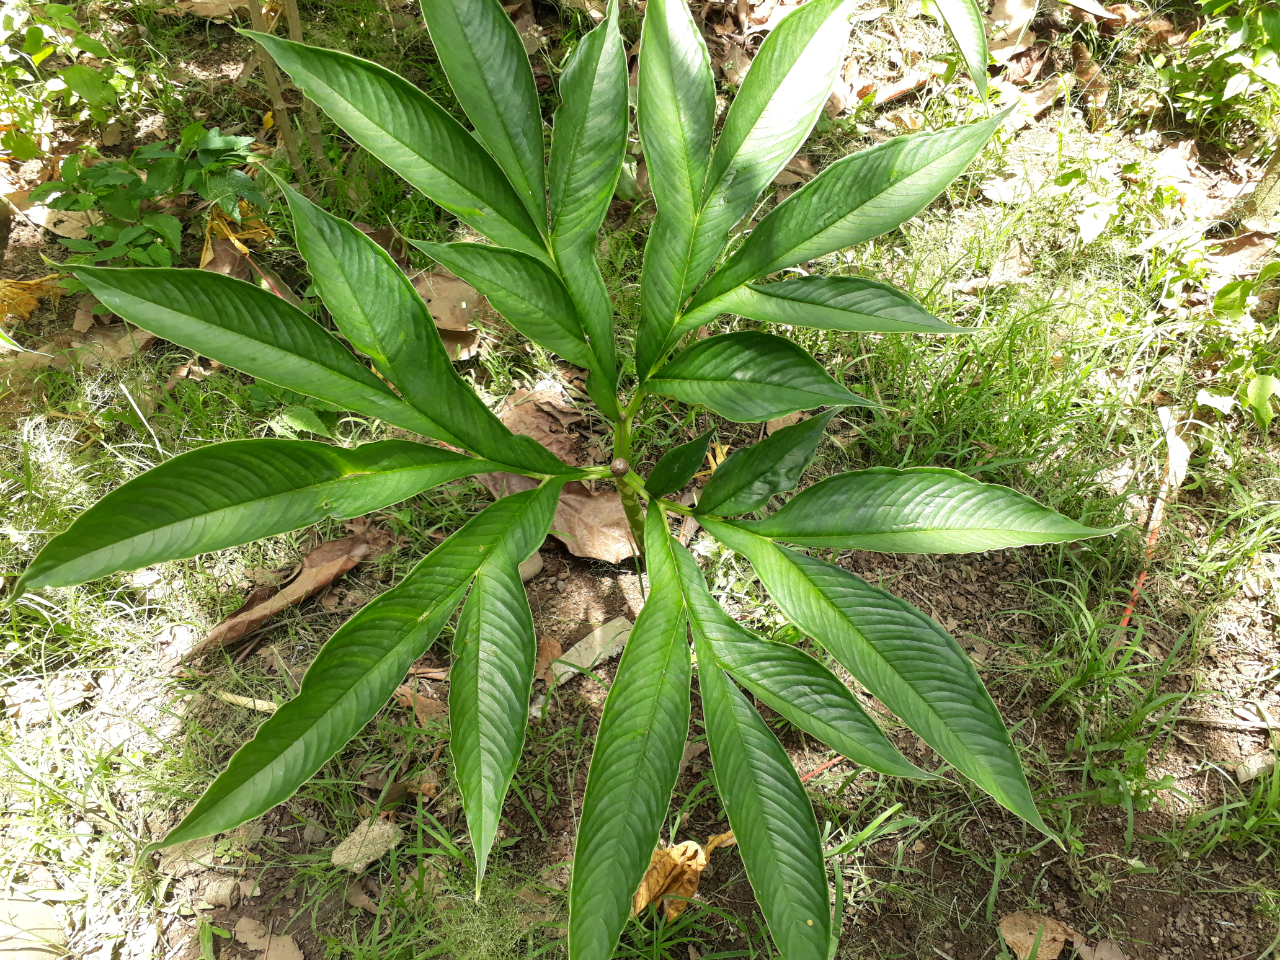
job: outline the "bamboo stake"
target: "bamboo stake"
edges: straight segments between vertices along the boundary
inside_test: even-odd
[[[278,131],[278,136],[283,142],[290,165],[301,184],[306,182],[306,172],[302,163],[282,92],[277,66],[269,55],[264,55],[262,61],[264,76],[273,108],[275,124]],[[249,0],[248,4],[253,28],[260,32],[267,33],[267,27],[261,6],[260,0]]]
[[[302,109],[309,147],[315,162],[326,177],[332,173],[332,168],[325,154],[316,105],[310,99],[304,97]],[[290,39],[299,43],[303,42],[303,33],[297,0],[286,0],[286,10]]]

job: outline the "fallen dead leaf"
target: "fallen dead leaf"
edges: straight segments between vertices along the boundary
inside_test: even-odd
[[[249,279],[252,271],[247,256],[243,255],[230,240],[220,237],[213,237],[208,239],[201,258],[200,269],[220,274],[244,281]]]
[[[352,906],[376,914],[378,909],[376,904],[370,899],[367,892],[359,880],[352,880],[347,883],[345,893],[345,901]]]
[[[269,714],[273,713],[277,710],[277,706],[274,702],[255,699],[229,693],[225,691],[219,691],[216,695],[218,699],[229,704]]]
[[[291,935],[274,935],[260,922],[247,917],[241,917],[237,922],[233,932],[236,940],[245,945],[249,950],[264,951],[257,960],[304,960],[304,956]]]
[[[1264,263],[1277,252],[1277,239],[1273,234],[1258,231],[1249,231],[1228,239],[1217,246],[1213,252],[1205,256],[1205,261],[1215,273],[1225,276],[1247,277],[1256,274]]]
[[[1007,62],[1015,55],[1030,48],[1038,37],[1029,29],[1037,10],[1037,0],[995,0],[987,19],[990,55],[998,62]]]
[[[448,708],[446,703],[432,696],[421,688],[417,678],[412,678],[407,682],[399,686],[394,693],[394,698],[399,706],[413,710],[417,722],[420,727],[425,725],[427,721],[447,716]]]
[[[18,280],[6,279],[0,280],[0,316],[11,316],[21,320],[27,320],[38,307],[41,298],[52,298],[55,309],[58,301],[65,291],[58,282],[59,274],[53,273],[40,278],[31,280]]]
[[[1078,936],[1073,930],[1057,920],[1022,911],[1001,917],[999,924],[999,930],[1006,943],[1019,960],[1028,960],[1039,935],[1039,943],[1035,960],[1056,960],[1068,940]]]
[[[1099,942],[1096,947],[1090,947],[1082,936],[1076,934],[1073,940],[1073,945],[1077,953],[1078,960],[1129,960],[1116,942],[1111,940],[1104,940]]]
[[[360,221],[353,221],[352,225],[364,233],[387,252],[402,271],[408,272],[411,268],[410,253],[407,241],[391,227],[374,228],[370,224]]]
[[[4,715],[23,726],[49,720],[53,714],[73,709],[88,700],[94,688],[94,683],[85,676],[63,675],[53,675],[48,681],[40,680],[21,681],[0,689],[0,695],[4,702]]]
[[[685,909],[688,901],[697,893],[700,877],[709,862],[710,854],[719,847],[736,844],[734,834],[730,831],[710,838],[705,846],[689,839],[672,847],[655,850],[651,857],[651,863],[633,898],[632,916],[636,916],[649,904],[662,899],[668,922],[674,921]]]
[[[429,311],[439,328],[444,330],[463,331],[470,330],[481,306],[481,295],[473,286],[441,269],[419,273],[412,278],[413,285],[426,303]]]
[[[163,15],[172,16],[191,15],[209,19],[227,20],[248,19],[249,14],[246,0],[185,0],[176,0],[175,4],[159,9],[157,12]]]
[[[720,38],[723,45],[723,51],[714,66],[733,87],[740,87],[749,69],[752,58],[743,41],[734,39]]]
[[[33,203],[29,200],[30,190],[15,190],[5,195],[10,205],[31,222],[60,236],[72,239],[85,239],[87,235],[85,228],[95,222],[91,212],[85,211],[69,211],[55,210],[43,204]]]
[[[549,686],[554,686],[555,678],[551,668],[552,662],[561,658],[563,653],[562,645],[555,639],[544,635],[538,642],[535,666],[534,681],[542,680]]]
[[[1080,84],[1081,91],[1085,96],[1092,124],[1095,128],[1105,119],[1107,98],[1110,90],[1110,83],[1097,62],[1093,60],[1090,51],[1083,43],[1077,42],[1072,45],[1073,71]]]
[[[378,549],[385,549],[390,539],[389,533],[367,525],[362,531],[346,538],[324,543],[312,550],[304,560],[298,574],[288,585],[277,591],[270,587],[260,587],[252,593],[246,603],[218,625],[189,652],[188,657],[200,656],[237,640],[280,612],[299,603],[324,588]]]
[[[395,847],[403,839],[404,833],[401,828],[386,820],[370,818],[361,822],[354,831],[333,850],[331,860],[334,865],[357,874]]]
[[[802,184],[812,179],[817,174],[808,158],[802,154],[798,154],[790,160],[779,174],[774,178],[773,183],[780,186],[792,186]]]

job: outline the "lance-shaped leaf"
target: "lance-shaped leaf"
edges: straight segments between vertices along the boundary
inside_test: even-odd
[[[975,158],[1008,111],[986,121],[939,131],[902,136],[851,155],[825,168],[817,177],[767,214],[753,229],[750,236],[694,297],[689,311],[706,304],[742,284],[775,271],[869,240],[897,227],[923,210]]]
[[[834,414],[834,410],[776,431],[760,443],[734,451],[715,471],[704,487],[696,509],[701,514],[724,516],[746,513],[762,508],[772,496],[796,488],[804,470],[812,460],[827,425]]]
[[[985,551],[1025,545],[1066,542],[1106,535],[1116,530],[1086,527],[1007,487],[982,482],[954,470],[932,467],[901,469],[878,467],[836,475],[804,490],[775,513],[760,521],[735,521],[739,525],[760,535],[801,545],[886,552],[942,554]]]
[[[762,192],[805,142],[828,98],[843,61],[842,54],[849,35],[849,0],[812,0],[790,13],[770,32],[754,58],[731,105],[712,156],[694,241],[689,275],[696,281],[710,268],[726,242],[730,229],[747,215]]]
[[[539,229],[545,229],[547,216],[542,121],[538,95],[530,62],[514,23],[497,0],[426,0],[421,9],[435,49],[453,92],[474,126],[477,136],[492,153]]]
[[[297,243],[322,298],[340,328],[356,348],[369,355],[381,372],[399,387],[405,400],[438,423],[446,434],[438,438],[524,470],[552,473],[566,472],[567,468],[533,439],[515,435],[498,419],[456,371],[429,312],[407,276],[374,240],[345,220],[334,217],[289,188],[284,187],[295,222]],[[548,272],[547,268],[523,254],[514,254]]]
[[[826,960],[831,930],[831,912],[821,840],[812,806],[784,748],[751,704],[716,665],[708,643],[698,643],[700,693],[717,787],[739,847],[748,877],[780,955],[788,960]]]
[[[487,858],[495,837],[504,800],[519,760],[529,719],[529,704],[536,653],[533,619],[518,567],[538,548],[549,532],[560,489],[550,484],[536,490],[530,504],[499,543],[488,552],[462,610],[454,640],[455,659],[449,674],[450,747],[476,862],[476,888],[478,896]]]
[[[969,659],[946,631],[915,607],[831,564],[794,552],[732,525],[707,518],[702,523],[709,533],[750,560],[753,568],[789,619],[816,639],[875,696],[930,746],[992,797],[1042,832],[1049,833],[1038,812],[1016,752],[996,707]]]
[[[261,43],[292,80],[353,139],[424,194],[495,242],[544,258],[548,255],[539,227],[497,163],[474,136],[428,96],[396,74],[376,64],[344,53],[304,45],[262,33],[241,31]]]
[[[347,449],[310,441],[249,439],[204,446],[169,460],[118,487],[79,516],[67,531],[50,540],[24,573],[15,591],[82,583],[113,573],[227,548],[314,524],[326,518],[350,518],[399,502],[448,480],[494,469],[494,464],[437,448],[400,440],[381,441]]]
[[[513,326],[527,337],[571,362],[590,369],[595,366],[595,360],[586,340],[574,301],[556,273],[542,262],[516,250],[476,243],[439,244],[415,240],[413,244],[475,287],[488,298],[492,306]]]
[[[242,281],[205,271],[158,268],[109,268],[78,266],[74,272],[103,304],[129,321],[164,338],[262,380],[404,428],[431,437],[449,436],[444,428],[397,397],[392,389],[359,361],[341,343],[301,311],[274,294]]]
[[[625,48],[618,27],[618,2],[611,0],[605,20],[578,43],[560,79],[561,105],[555,114],[551,144],[549,174],[552,248],[562,277],[573,298],[598,364],[588,381],[589,391],[607,417],[621,419],[616,406],[616,363],[612,308],[595,255],[597,235],[615,189],[626,145],[628,98]]]
[[[889,285],[858,277],[821,277],[813,276],[760,285],[751,284],[738,287],[702,309],[715,308],[715,313],[731,313],[759,321],[834,330],[891,333],[969,333],[972,329],[954,326],[936,318],[905,293]]]
[[[689,724],[691,667],[686,616],[678,574],[661,508],[651,504],[645,532],[650,594],[631,632],[601,718],[583,802],[570,892],[569,949],[575,960],[610,960],[630,911],[632,897],[651,859],[675,784]]]
[[[973,81],[983,99],[987,97],[987,80],[988,48],[984,25],[985,7],[981,7],[973,0],[934,0],[934,8],[941,18],[963,58]]]
[[[505,498],[482,511],[420,562],[401,584],[364,606],[329,639],[305,675],[299,692],[259,727],[254,738],[242,747],[184,819],[156,846],[166,846],[227,831],[283,802],[368,723],[385,704],[414,661],[421,656],[454,611],[479,567],[509,539],[525,530],[524,517],[532,512],[541,517],[547,499],[559,492],[555,483]]]
[[[710,430],[693,440],[670,449],[660,459],[644,483],[651,497],[663,497],[681,489],[691,480],[705,459],[710,439],[715,430]]]
[[[637,116],[657,212],[645,250],[641,284],[642,316],[637,345],[637,371],[647,372],[658,359],[658,353],[686,295],[701,278],[690,275],[693,244],[709,164],[715,109],[714,84],[705,43],[684,0],[656,0],[646,8],[640,57]]]
[[[872,405],[840,385],[807,353],[789,340],[756,331],[726,334],[701,340],[672,357],[646,384],[649,392],[704,405],[724,417],[739,422],[762,422],[801,410],[824,406]]]
[[[686,549],[675,549],[693,636],[710,645],[714,663],[726,670],[751,693],[788,720],[852,760],[888,775],[922,778],[931,777],[904,758],[839,679],[816,660],[794,647],[760,638],[735,622],[717,603],[707,589],[703,575]]]

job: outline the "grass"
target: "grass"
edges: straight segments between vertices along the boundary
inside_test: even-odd
[[[1244,582],[1277,544],[1274,442],[1238,412],[1221,417],[1198,402],[1198,391],[1236,388],[1210,364],[1218,326],[1178,305],[1208,274],[1193,250],[1143,249],[1153,226],[1173,225],[1180,211],[1139,136],[1093,131],[1080,115],[1060,111],[1053,126],[1002,137],[936,205],[906,227],[815,269],[884,278],[910,291],[937,315],[971,331],[951,337],[846,336],[797,328],[789,333],[883,406],[838,416],[804,483],[865,465],[943,465],[1018,488],[1094,525],[1129,524],[1114,538],[963,561],[924,559],[861,572],[921,604],[946,583],[1016,584],[998,616],[1021,627],[994,634],[987,615],[956,615],[956,637],[995,651],[982,671],[1018,740],[1043,813],[1066,847],[1033,834],[957,778],[899,782],[836,765],[808,781],[831,850],[892,810],[890,817],[831,862],[845,896],[843,957],[919,956],[1000,950],[993,923],[1014,908],[1051,911],[1067,890],[1091,940],[1129,928],[1116,891],[1137,890],[1154,905],[1230,891],[1274,937],[1279,894],[1272,879],[1280,828],[1280,773],[1243,788],[1212,758],[1190,772],[1170,758],[1206,732],[1173,720],[1207,702],[1228,713],[1249,697],[1215,689],[1204,664],[1226,660]],[[4,823],[0,875],[19,886],[57,885],[79,949],[117,941],[134,956],[164,956],[157,935],[172,943],[195,933],[199,890],[160,881],[140,852],[190,804],[261,717],[216,699],[218,691],[279,702],[291,692],[272,657],[255,655],[176,682],[156,675],[153,637],[171,624],[202,631],[238,606],[258,572],[289,566],[317,540],[342,535],[337,523],[220,554],[24,598],[0,613],[0,677],[37,682],[46,697],[91,679],[98,690],[81,710],[53,711],[46,723],[10,723],[0,737]],[[220,867],[273,881],[262,896],[280,916],[298,916],[318,957],[563,957],[564,875],[544,854],[575,827],[556,812],[579,793],[591,747],[589,709],[567,724],[533,727],[507,811],[507,836],[476,904],[468,841],[448,775],[445,729],[414,729],[403,711],[388,709],[283,808],[267,816],[262,840],[224,844]],[[158,389],[190,354],[168,345],[98,372],[44,372],[29,407],[0,431],[0,574],[15,576],[41,544],[112,487],[170,456],[210,442],[276,432],[281,405],[231,372]],[[651,960],[772,956],[736,854],[725,853],[691,908],[669,925],[652,912],[629,925],[617,956]],[[315,11],[312,38],[394,67],[456,110],[419,19],[364,0]],[[402,801],[418,808],[411,837],[369,873],[381,912],[375,917],[345,903],[347,877],[329,864],[326,847],[387,801],[387,783],[431,767],[441,775],[439,796]],[[338,212],[421,239],[451,239],[456,226],[326,126],[329,159],[339,172]],[[473,481],[457,481],[383,514],[405,548],[349,578],[348,588],[370,595],[386,588],[487,499]],[[1166,523],[1134,624],[1121,631],[1122,609],[1143,560],[1141,530],[1166,455],[1156,404],[1195,416],[1191,474]],[[129,50],[136,70],[161,76],[227,56],[228,37],[206,22],[139,11],[147,41]],[[266,99],[257,80],[245,88],[196,82],[131,102],[131,109],[162,112],[171,134],[203,113],[225,126],[259,127]],[[763,634],[818,650],[781,619],[742,558],[696,541],[716,594]],[[602,262],[620,312],[623,351],[635,324],[644,215],[613,219]],[[552,359],[498,330],[491,349],[469,364],[491,398],[555,373]],[[309,605],[276,620],[268,642],[289,665],[304,664],[343,618]],[[650,399],[641,413],[639,460],[645,465],[713,421]],[[712,779],[699,779],[674,799],[665,839],[703,838],[722,817]],[[823,125],[805,152],[822,163],[874,141],[890,108]],[[927,126],[980,115],[964,94],[941,93],[912,106]],[[1124,65],[1112,40],[1089,36],[1122,90],[1154,83],[1149,64]],[[1092,244],[1076,240],[1079,205],[1090,196],[1114,199],[1116,213]],[[290,280],[302,276],[281,209],[267,215],[282,240],[271,261]],[[983,187],[1009,170],[1036,185],[1004,204],[983,199]],[[771,718],[793,754],[815,768],[830,752]],[[922,19],[897,22],[932,53],[947,49],[941,33]],[[379,438],[378,426],[350,417],[338,426],[339,443]],[[1013,282],[964,292],[1003,263],[1021,265]],[[868,70],[883,60],[890,44],[869,32],[860,42]],[[407,896],[412,871],[439,877],[437,897]],[[722,444],[754,439],[757,428],[718,423]],[[1274,121],[1263,102],[1235,122],[1255,131]],[[590,25],[578,11],[563,18],[569,40]],[[315,846],[300,840],[310,822],[332,838]],[[1250,864],[1244,880],[1223,865]],[[1107,164],[1133,164],[1126,180]],[[562,714],[583,707],[569,692]]]

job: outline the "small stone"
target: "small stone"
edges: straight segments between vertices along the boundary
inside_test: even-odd
[[[340,844],[333,851],[331,861],[336,866],[358,874],[392,849],[403,839],[404,833],[398,826],[387,821],[371,818],[365,820]]]
[[[230,877],[215,879],[209,883],[204,893],[204,899],[214,906],[220,906],[230,908],[234,907],[238,901],[240,894],[240,884],[236,879]]]
[[[542,556],[539,552],[535,552],[533,555],[519,565],[518,569],[521,580],[526,582],[539,574],[543,569],[544,564]]]
[[[329,834],[323,826],[313,819],[308,819],[304,829],[303,838],[305,843],[313,845],[323,842]]]

